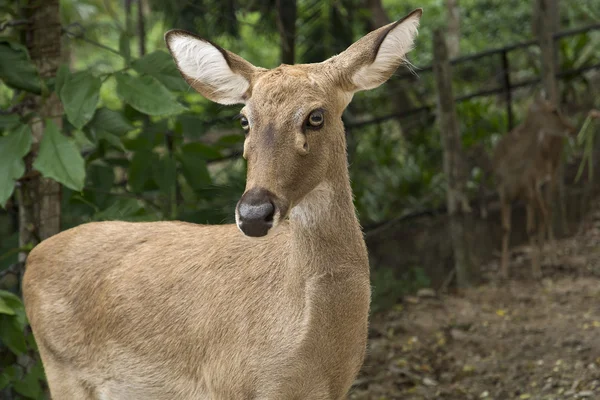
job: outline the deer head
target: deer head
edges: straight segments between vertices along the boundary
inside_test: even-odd
[[[340,54],[320,63],[295,65],[283,65],[271,70],[257,67],[240,57],[206,40],[181,30],[171,30],[164,35],[168,48],[185,80],[206,98],[221,104],[244,104],[239,115],[240,124],[246,135],[243,156],[247,161],[247,188],[236,206],[236,224],[245,235],[256,237],[265,236],[270,230],[290,215],[291,210],[299,204],[307,195],[321,184],[347,179],[344,126],[341,117],[355,92],[375,88],[385,82],[404,61],[406,53],[412,49],[422,11],[417,9],[401,20],[378,29],[366,35]]]
[[[573,135],[577,134],[577,129],[564,115],[557,106],[543,96],[538,94],[535,97],[533,102],[528,109],[527,119],[534,121],[539,128],[538,131],[540,135],[560,136]]]

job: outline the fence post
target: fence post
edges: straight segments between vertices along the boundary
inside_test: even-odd
[[[558,31],[558,0],[537,0],[539,9],[539,18],[540,24],[538,30],[539,41],[541,53],[541,62],[542,82],[548,100],[556,107],[560,108],[560,101],[557,75],[558,69],[558,55],[554,38],[554,34]],[[557,173],[558,185],[558,196],[554,193],[547,193],[547,200],[555,206],[557,200],[559,213],[555,213],[551,212],[550,222],[553,226],[557,226],[557,222],[561,233],[568,234],[568,226],[566,206],[564,178],[565,173],[564,162],[561,158]],[[550,212],[555,208],[550,207]]]
[[[541,52],[541,61],[542,81],[547,97],[555,106],[559,106],[557,74],[557,54],[555,45],[554,36],[558,28],[557,23],[557,17],[558,9],[557,0],[535,0],[539,2],[538,6],[540,11],[540,23],[538,31],[538,36]]]
[[[438,94],[438,118],[444,154],[443,161],[447,184],[447,205],[450,222],[450,233],[454,255],[455,269],[458,287],[463,288],[471,286],[477,282],[478,274],[472,259],[468,237],[468,233],[470,217],[470,209],[465,192],[466,184],[466,172],[458,121],[452,87],[452,74],[447,45],[442,32],[438,29],[434,34],[434,63],[433,67]]]
[[[503,77],[502,81],[506,105],[507,119],[508,127],[507,131],[513,130],[514,122],[512,110],[512,98],[510,76],[510,69],[508,57],[508,54],[506,50],[502,50],[501,54],[502,64],[502,71]]]

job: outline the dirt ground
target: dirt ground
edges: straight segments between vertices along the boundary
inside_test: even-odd
[[[595,212],[586,222],[579,233],[570,239],[558,241],[544,252],[543,261],[544,279],[532,280],[527,248],[514,249],[511,267],[512,279],[507,283],[501,283],[497,276],[498,262],[483,267],[485,282],[481,287],[455,295],[439,295],[429,290],[423,290],[415,296],[407,297],[392,310],[372,316],[369,351],[365,364],[349,398],[358,400],[475,399],[529,399],[533,400],[584,399],[600,399],[600,212]]]

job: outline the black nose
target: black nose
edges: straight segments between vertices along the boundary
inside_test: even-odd
[[[272,195],[268,190],[256,188],[258,189],[252,189],[245,193],[239,201],[237,206],[239,219],[238,220],[238,226],[245,235],[253,237],[261,237],[266,235],[273,224],[273,219],[275,211],[275,207],[271,199]]]

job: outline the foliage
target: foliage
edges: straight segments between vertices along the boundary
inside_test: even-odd
[[[27,125],[19,125],[16,129],[5,136],[0,138],[0,168],[3,172],[0,176],[0,206],[4,206],[11,195],[16,179],[20,178],[25,173],[25,166],[22,158],[29,152],[31,146],[32,138]]]
[[[81,190],[83,187],[85,175],[84,161],[80,154],[79,150],[74,142],[60,133],[58,128],[53,121],[47,120],[45,124],[46,128],[40,144],[39,153],[32,166],[45,177],[53,179],[74,190]]]
[[[0,344],[4,346],[0,348],[0,395],[11,386],[15,393],[27,399],[43,399],[43,383],[45,379],[43,368],[39,360],[32,365],[25,365],[32,360],[31,355],[38,351],[32,334],[22,335],[27,325],[27,321],[23,304],[20,298],[11,292],[0,290]]]
[[[24,90],[35,93],[41,93],[41,84],[39,76],[36,69],[30,62],[28,53],[26,48],[18,43],[8,41],[0,42],[0,58],[3,62],[0,65],[0,77],[5,84],[12,88]]]

